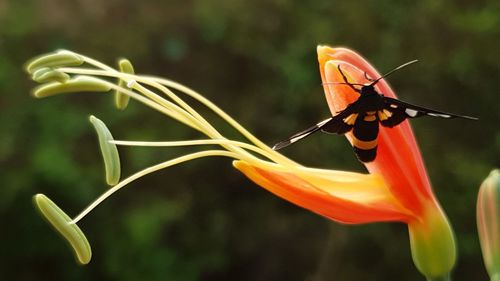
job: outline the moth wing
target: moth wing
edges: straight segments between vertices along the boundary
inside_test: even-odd
[[[326,133],[335,134],[340,134],[338,135],[344,134],[351,131],[358,116],[358,114],[356,111],[356,107],[351,104],[345,109],[338,114],[333,117],[321,127],[321,130]]]
[[[290,145],[316,132],[321,129],[324,125],[333,119],[333,117],[326,119],[304,130],[293,135],[287,139],[280,142],[276,144],[271,148],[274,150],[278,150]]]
[[[355,112],[357,107],[355,102],[350,104],[341,112],[334,116],[324,120],[304,130],[293,135],[287,139],[276,144],[271,148],[274,150],[278,150],[290,145],[309,136],[310,135],[320,130],[324,132],[329,133],[344,134],[352,129],[355,120],[357,115],[353,116],[350,115],[355,114]],[[354,117],[348,120],[353,122],[346,123],[345,119],[351,116]]]
[[[380,121],[381,124],[386,127],[393,127],[399,124],[408,118],[415,118],[423,116],[427,116],[443,118],[447,119],[458,118],[463,118],[473,120],[477,120],[477,118],[463,115],[459,115],[451,113],[444,112],[415,105],[404,102],[394,98],[384,97],[384,109],[390,112],[390,116],[386,116],[389,118]]]

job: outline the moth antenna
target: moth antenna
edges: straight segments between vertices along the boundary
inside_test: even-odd
[[[378,78],[374,80],[371,81],[373,82],[369,85],[372,86],[376,84],[376,83],[382,79],[387,77],[393,73],[405,67],[414,63],[418,62],[418,60],[412,60],[397,67],[390,71]]]
[[[367,86],[364,84],[357,83],[353,83],[337,82],[327,82],[325,83],[321,83],[321,85],[335,85],[333,84],[337,85],[339,84],[344,85],[348,85],[363,86]]]

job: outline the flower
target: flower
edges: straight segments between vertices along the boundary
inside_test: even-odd
[[[492,281],[500,281],[500,170],[497,169],[492,171],[482,184],[479,190],[477,204],[477,221],[478,229],[484,262],[487,270]]]
[[[380,131],[379,157],[368,168],[372,174],[366,174],[305,167],[275,151],[254,136],[218,107],[201,95],[187,87],[166,79],[135,74],[130,62],[121,61],[117,70],[88,57],[68,51],[58,51],[35,59],[27,64],[27,70],[35,81],[45,83],[34,89],[33,95],[38,98],[83,91],[108,93],[113,90],[117,109],[125,109],[129,97],[205,135],[206,139],[159,142],[145,142],[114,140],[103,122],[94,117],[90,118],[98,134],[101,149],[105,163],[108,184],[113,185],[72,220],[50,200],[50,207],[59,211],[50,213],[50,221],[58,231],[73,229],[78,235],[63,235],[73,245],[87,245],[85,237],[75,225],[91,211],[114,193],[133,181],[147,174],[181,163],[208,156],[219,156],[231,158],[235,167],[254,182],[278,196],[295,204],[338,222],[352,224],[392,221],[402,222],[409,225],[413,256],[419,270],[429,277],[441,277],[450,271],[455,259],[453,233],[431,190],[416,143],[407,123],[393,129]],[[215,149],[198,151],[169,160],[144,169],[120,181],[120,161],[115,145],[140,146],[182,146],[217,145]],[[361,58],[350,50],[319,47],[318,51],[323,82],[337,81],[339,73],[333,70],[337,63],[345,64],[344,71],[355,81],[362,81],[362,71],[367,71],[370,76],[377,77],[376,72]],[[214,112],[243,136],[246,142],[227,139],[206,119],[174,92],[175,90],[196,100]],[[324,87],[332,110],[341,109],[357,97],[342,85],[328,86]],[[387,95],[394,95],[382,80],[378,85],[378,90]],[[38,202],[49,202],[48,198],[37,195]],[[46,217],[48,212],[41,212]],[[90,253],[90,246],[85,250]]]
[[[408,224],[413,259],[418,269],[426,276],[430,278],[438,278],[448,274],[454,265],[456,257],[456,250],[453,231],[433,192],[414,136],[408,121],[404,122],[393,128],[379,127],[377,158],[372,162],[364,164],[371,173],[380,175],[383,179],[391,193],[403,207],[410,211],[412,215],[406,223]],[[338,69],[339,64],[351,83],[369,83],[365,76],[377,79],[381,75],[363,58],[353,51],[345,48],[331,48],[327,46],[318,46],[317,51],[321,75],[328,104],[333,115],[343,109],[350,103],[356,100],[359,95],[346,85],[332,84],[343,81]],[[374,86],[378,92],[389,97],[396,98],[395,94],[384,79]],[[352,142],[352,136],[349,132],[346,137]]]
[[[26,69],[35,81],[43,84],[33,89],[33,97],[42,98],[65,93],[88,92],[113,93],[116,107],[121,110],[125,109],[129,98],[144,104],[189,127],[207,136],[206,139],[159,142],[146,142],[115,140],[108,129],[102,121],[93,116],[89,118],[97,133],[106,173],[106,182],[113,187],[108,189],[78,215],[72,219],[45,195],[39,194],[34,197],[35,205],[40,212],[71,245],[78,260],[84,265],[90,261],[90,245],[77,223],[102,202],[128,184],[145,175],[168,167],[199,158],[211,156],[220,156],[234,159],[233,165],[258,184],[286,200],[336,221],[347,223],[362,223],[376,221],[409,221],[412,214],[398,203],[380,176],[374,175],[304,167],[272,149],[254,136],[209,100],[192,90],[175,82],[160,78],[136,75],[131,62],[121,59],[117,70],[88,57],[69,51],[59,51],[36,58],[27,64]],[[198,151],[172,159],[144,169],[120,181],[121,165],[116,145],[133,146],[184,146],[217,145],[217,149]],[[240,133],[249,142],[244,142],[227,139],[210,123],[192,107],[177,95],[173,90],[189,96],[209,108]]]

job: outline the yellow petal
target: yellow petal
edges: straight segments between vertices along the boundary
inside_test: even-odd
[[[38,194],[33,197],[36,207],[47,221],[54,227],[57,232],[63,236],[72,248],[79,263],[84,264],[88,264],[91,259],[91,248],[89,243],[84,234],[76,224],[70,224],[71,219],[53,202],[49,198],[42,194]]]

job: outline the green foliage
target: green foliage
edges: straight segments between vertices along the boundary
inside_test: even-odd
[[[0,165],[0,218],[2,222],[0,265],[1,280],[311,280],[421,280],[411,263],[406,230],[403,226],[382,224],[352,227],[340,226],[282,201],[245,180],[226,159],[204,159],[149,176],[122,191],[111,201],[98,208],[80,224],[93,246],[94,260],[84,268],[76,266],[64,243],[40,219],[31,206],[30,197],[37,192],[46,194],[71,214],[75,214],[105,189],[104,170],[97,142],[87,118],[92,113],[104,119],[116,139],[172,140],[193,137],[191,132],[147,108],[131,103],[125,111],[115,110],[111,96],[79,95],[35,100],[28,94],[33,85],[21,68],[25,61],[35,55],[61,48],[74,49],[109,63],[124,56],[131,60],[137,73],[161,75],[191,86],[219,105],[263,140],[271,144],[329,115],[320,82],[315,48],[318,43],[357,49],[382,72],[416,57],[420,63],[390,77],[390,82],[401,99],[442,110],[479,116],[481,121],[419,119],[412,122],[436,193],[456,230],[460,259],[454,274],[462,280],[486,280],[475,228],[475,198],[479,184],[492,168],[499,165],[500,141],[497,79],[500,75],[498,48],[500,44],[500,1],[288,1],[278,0],[112,1],[6,1],[0,3]],[[307,165],[363,171],[344,138],[318,134],[284,151],[290,157]],[[144,148],[120,148],[124,176],[178,153],[176,148],[164,149],[164,155]]]

